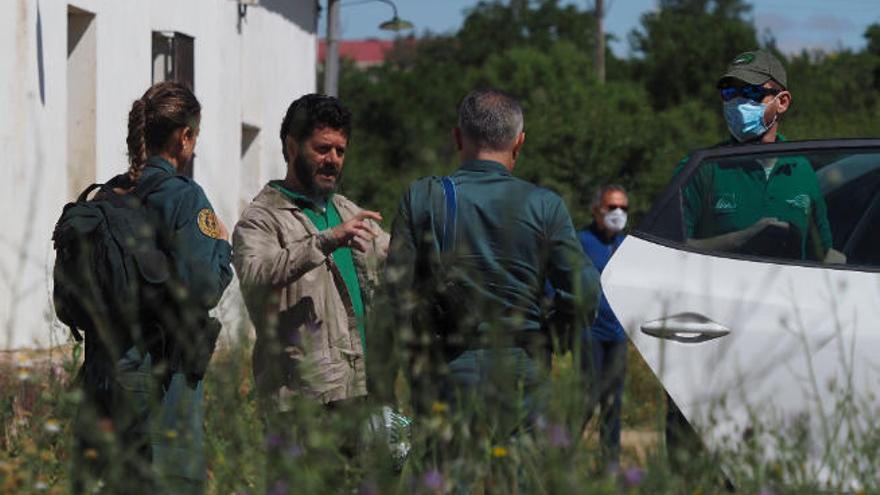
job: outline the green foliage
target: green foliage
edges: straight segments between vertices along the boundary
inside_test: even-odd
[[[421,176],[449,174],[457,165],[458,158],[451,135],[459,99],[474,87],[491,86],[508,91],[520,100],[525,110],[526,143],[515,173],[564,196],[577,226],[590,222],[589,203],[592,191],[603,183],[621,183],[630,190],[633,215],[636,222],[666,185],[677,161],[691,150],[711,146],[727,139],[715,83],[735,54],[760,46],[749,16],[750,5],[741,0],[663,0],[658,11],[645,14],[640,27],[629,38],[638,57],[626,61],[607,53],[608,83],[600,86],[593,75],[593,12],[554,0],[482,1],[471,9],[459,33],[399,41],[385,65],[364,70],[344,69],[341,82],[342,99],[353,108],[355,133],[347,165],[344,192],[366,207],[381,210],[388,221],[395,215],[397,202],[409,182]],[[878,26],[867,29],[868,49],[862,52],[802,53],[786,61],[794,102],[780,129],[790,139],[876,136],[880,131],[880,55],[877,51]],[[771,32],[765,47],[775,50]]]
[[[642,15],[641,29],[633,32],[630,38],[632,46],[643,57],[635,62],[637,75],[644,83],[651,96],[651,101],[656,108],[665,109],[694,99],[706,105],[717,101],[714,85],[727,63],[739,53],[759,47],[754,26],[743,17],[751,7],[742,0],[665,0],[660,3],[660,10]]]
[[[867,44],[866,50],[873,55],[880,55],[880,24],[874,23],[869,26],[864,34]]]

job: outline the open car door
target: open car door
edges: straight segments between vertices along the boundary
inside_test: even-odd
[[[777,449],[779,436],[798,435],[808,477],[839,486],[861,486],[866,478],[876,481],[875,466],[866,466],[862,442],[880,431],[873,423],[880,388],[880,203],[880,139],[807,141],[721,147],[695,152],[676,174],[667,190],[638,228],[621,245],[604,271],[602,282],[606,297],[634,344],[686,418],[710,449],[734,453],[745,437],[765,442],[767,461],[786,453]]]

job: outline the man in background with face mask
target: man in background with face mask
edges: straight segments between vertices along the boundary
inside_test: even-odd
[[[625,331],[602,293],[594,325],[584,330],[582,337],[588,344],[581,347],[583,354],[580,362],[587,367],[587,376],[591,376],[593,400],[598,401],[600,411],[600,439],[606,471],[614,473],[619,470],[621,415],[621,402],[626,371],[627,351],[627,340]],[[627,221],[628,199],[625,189],[619,185],[605,185],[595,192],[591,209],[594,220],[586,229],[577,234],[586,255],[590,258],[597,270],[601,273],[624,237],[622,233]]]

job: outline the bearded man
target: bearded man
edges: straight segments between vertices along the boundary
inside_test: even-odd
[[[387,251],[389,237],[376,222],[382,219],[379,213],[362,209],[336,191],[341,179],[351,127],[351,112],[336,98],[310,93],[291,103],[279,131],[288,172],[283,180],[270,181],[244,211],[233,233],[233,261],[256,334],[253,362],[259,407],[267,423],[269,445],[287,449],[292,442],[299,442],[296,425],[300,420],[293,411],[299,399],[313,399],[332,416],[362,401],[367,392],[364,362],[365,310],[378,280],[378,269]]]

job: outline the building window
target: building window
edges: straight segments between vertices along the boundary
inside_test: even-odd
[[[152,35],[152,78],[153,84],[165,81],[174,81],[182,83],[194,90],[194,38],[178,32],[168,31],[154,31]],[[183,169],[180,173],[188,177],[193,177],[195,156]]]
[[[152,78],[153,84],[164,81],[174,81],[184,83],[194,90],[194,38],[177,32],[167,31],[154,31],[152,37]]]
[[[96,71],[97,51],[97,42],[95,14],[68,5],[67,16],[67,150],[68,199],[75,199],[83,189],[95,182],[97,154],[96,139],[96,129],[97,75]]]

